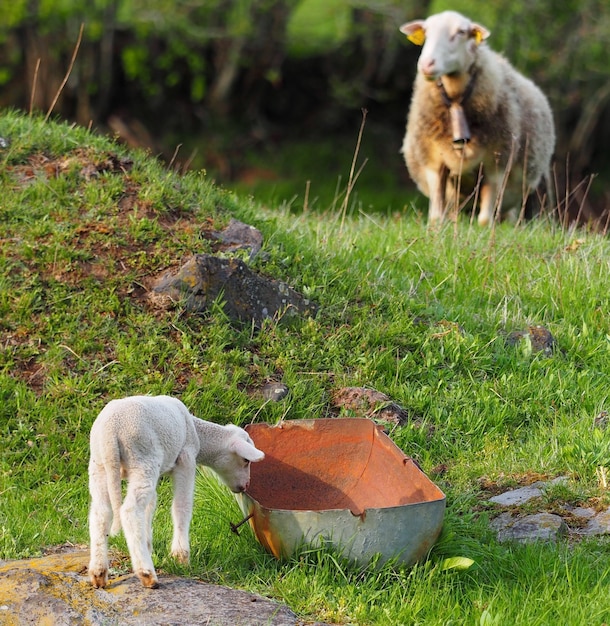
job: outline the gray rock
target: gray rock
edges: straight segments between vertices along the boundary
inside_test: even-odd
[[[227,245],[226,251],[234,251],[244,249],[250,249],[250,254],[249,259],[252,260],[258,253],[262,247],[263,239],[263,234],[257,229],[232,218],[227,227],[222,231],[213,233],[214,237]]]
[[[513,518],[510,513],[504,513],[493,520],[491,525],[493,529],[497,531],[498,541],[502,542],[511,541],[515,541],[521,543],[527,543],[537,541],[554,541],[567,534],[569,530],[567,525],[560,516],[544,512],[522,517]]]
[[[598,513],[594,508],[577,506],[575,507],[565,504],[563,508],[568,515],[568,522],[571,517],[577,528],[571,530],[560,516],[547,513],[541,513],[524,517],[515,517],[509,512],[503,513],[490,522],[491,528],[497,532],[499,541],[513,540],[522,541],[531,541],[541,539],[553,539],[563,534],[569,533],[582,536],[596,536],[610,534],[610,508]],[[561,476],[549,481],[538,481],[529,486],[509,491],[490,498],[489,502],[503,506],[518,506],[543,495],[545,490],[550,486],[567,481],[569,477]]]
[[[231,320],[252,323],[259,329],[265,319],[296,315],[315,316],[318,307],[281,281],[265,278],[252,271],[244,262],[236,258],[226,259],[206,254],[195,254],[176,274],[163,276],[154,284],[150,297],[153,302],[161,306],[166,306],[166,299],[172,302],[183,301],[186,309],[191,312],[201,312],[206,310],[218,299],[222,302],[225,313]]]
[[[279,401],[288,395],[290,389],[286,385],[280,382],[270,382],[263,385],[261,391],[264,399],[272,401]]]
[[[502,531],[509,527],[515,520],[510,512],[504,512],[490,521],[490,527],[495,531]]]
[[[568,512],[575,517],[583,519],[590,519],[594,517],[597,513],[594,508],[586,507],[574,507],[576,508],[567,507]]]
[[[551,541],[569,533],[570,529],[561,516],[545,512],[524,516],[514,516],[509,512],[505,512],[494,519],[489,526],[497,532],[498,541],[510,541],[527,542],[541,540]],[[546,489],[554,485],[564,483],[569,479],[565,476],[561,476],[549,481],[538,481],[528,486],[508,491],[490,498],[489,502],[507,507],[515,507],[528,502],[533,499],[544,495]],[[565,509],[577,517],[586,517],[588,514],[586,509]]]
[[[609,509],[597,514],[589,520],[587,526],[580,530],[579,533],[586,536],[593,536],[610,534],[610,509]]]
[[[88,624],[95,626],[191,626],[196,623],[212,626],[296,626],[300,623],[293,612],[285,606],[251,593],[177,577],[161,576],[159,590],[144,589],[135,576],[123,576],[112,580],[108,588],[97,590],[90,586],[85,574],[89,553],[85,549],[63,554],[56,554],[42,558],[4,562],[0,567],[0,623],[27,626],[48,623],[51,615],[53,625]]]
[[[509,491],[490,498],[489,501],[502,506],[510,506],[519,505],[542,495],[542,489],[538,486],[539,482],[532,485]]]
[[[542,496],[546,487],[562,482],[566,481],[567,477],[558,477],[550,481],[538,481],[528,486],[505,492],[489,499],[489,501],[502,506],[513,506],[523,504],[534,498]]]

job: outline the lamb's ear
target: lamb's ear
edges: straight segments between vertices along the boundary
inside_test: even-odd
[[[421,46],[424,44],[425,39],[425,35],[424,22],[420,20],[404,23],[399,29],[402,33],[406,35],[409,40],[416,45]]]
[[[231,450],[243,458],[249,461],[254,462],[260,461],[264,458],[265,454],[247,441],[240,438],[235,438],[231,443]]]
[[[479,24],[473,23],[471,29],[471,34],[475,41],[477,45],[488,38],[491,34],[489,30]]]

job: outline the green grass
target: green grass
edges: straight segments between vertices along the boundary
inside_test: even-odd
[[[448,496],[444,533],[426,560],[413,567],[354,567],[327,550],[310,550],[281,563],[266,554],[246,528],[237,538],[228,526],[242,517],[232,496],[204,473],[198,479],[192,535],[193,560],[188,569],[170,561],[169,484],[162,483],[155,529],[155,560],[161,570],[253,590],[285,602],[304,619],[343,624],[601,624],[609,622],[610,545],[603,539],[524,546],[497,543],[488,525],[495,509],[484,503],[480,479],[513,486],[529,473],[570,476],[569,484],[547,499],[609,504],[608,494],[598,482],[596,468],[610,466],[610,432],[593,426],[595,417],[610,404],[609,240],[587,231],[565,231],[545,219],[517,228],[504,224],[486,231],[464,221],[433,232],[413,213],[350,211],[343,224],[338,207],[295,213],[287,207],[268,207],[218,188],[197,172],[178,178],[145,153],[131,153],[86,131],[9,112],[0,116],[0,135],[11,142],[0,154],[0,437],[0,559],[30,556],[55,543],[87,543],[87,489],[88,429],[99,411],[110,398],[137,393],[171,393],[181,397],[197,416],[222,423],[322,417],[329,414],[329,391],[343,385],[368,385],[386,393],[418,420],[390,433],[395,442],[429,473],[443,463],[448,470],[434,479]],[[266,324],[260,332],[230,324],[219,306],[203,316],[153,308],[145,296],[152,279],[212,245],[202,232],[223,226],[232,215],[259,228],[265,236],[264,254],[254,263],[257,270],[291,284],[321,305],[316,319]],[[555,337],[559,348],[550,359],[504,342],[506,334],[530,324],[544,324]],[[292,389],[286,400],[268,405],[245,390],[279,377]],[[449,557],[469,557],[475,564],[466,570],[445,567]],[[112,544],[125,551],[120,536]]]
[[[258,202],[269,207],[287,206],[296,214],[307,208],[318,211],[334,207],[339,210],[344,202],[356,140],[352,135],[336,137],[294,140],[247,153],[242,157],[245,163],[244,174],[231,187],[242,195],[252,194]],[[357,175],[356,184],[348,201],[350,210],[379,214],[391,214],[394,210],[412,214],[413,210],[408,201],[413,192],[406,187],[406,168],[396,146],[390,144],[392,149],[388,149],[388,136],[372,126],[364,130],[355,171]],[[250,172],[253,180],[247,180]]]

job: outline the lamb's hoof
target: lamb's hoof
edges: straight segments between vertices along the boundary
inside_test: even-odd
[[[92,572],[89,573],[89,578],[91,585],[95,588],[103,588],[107,586],[108,580],[108,570],[103,570],[98,573]]]
[[[157,589],[159,586],[159,582],[157,577],[154,572],[146,572],[142,571],[137,574],[140,581],[144,588]]]
[[[172,552],[171,555],[176,561],[182,565],[188,565],[190,561],[190,556],[189,552],[183,551],[175,551],[177,552]]]

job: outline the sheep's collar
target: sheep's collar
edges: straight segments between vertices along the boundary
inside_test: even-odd
[[[453,147],[457,150],[462,150],[465,144],[469,142],[471,137],[468,123],[464,112],[463,105],[471,96],[475,85],[477,74],[476,70],[471,73],[469,81],[463,93],[458,97],[453,99],[449,97],[442,82],[441,78],[438,79],[437,84],[443,103],[447,106],[449,110],[452,134]]]

